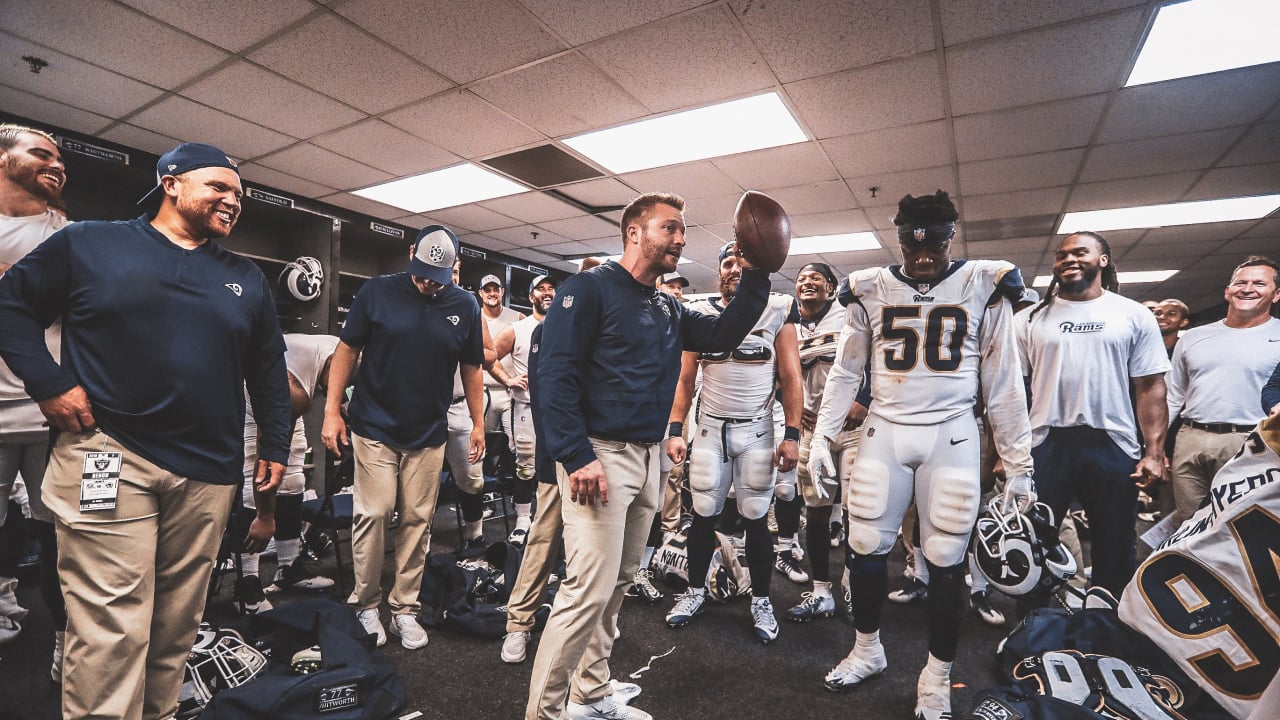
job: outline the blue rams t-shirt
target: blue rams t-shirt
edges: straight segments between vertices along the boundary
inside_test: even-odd
[[[402,449],[419,449],[443,444],[448,437],[447,414],[452,398],[452,379],[459,363],[480,366],[484,359],[480,306],[473,295],[452,284],[432,296],[424,296],[417,290],[408,271],[374,278],[364,284],[350,308],[339,339],[351,347],[363,350],[349,411],[350,427],[355,434]]]

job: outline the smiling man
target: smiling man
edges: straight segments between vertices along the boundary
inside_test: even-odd
[[[62,704],[64,717],[151,719],[175,714],[185,661],[195,639],[213,563],[242,474],[246,388],[258,422],[261,441],[254,489],[272,495],[281,480],[289,448],[290,406],[282,340],[269,283],[253,262],[228,251],[215,241],[229,234],[239,218],[242,190],[236,164],[214,146],[185,142],[162,156],[157,166],[158,185],[140,201],[159,210],[127,222],[80,222],[57,232],[0,277],[0,352],[57,433],[46,474],[45,501],[56,519],[61,580],[68,616]],[[63,317],[62,366],[49,355],[43,329]]]

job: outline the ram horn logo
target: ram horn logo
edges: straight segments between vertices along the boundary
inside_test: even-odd
[[[235,283],[228,283],[224,285],[229,289],[238,297],[242,296],[242,288],[239,284]]]
[[[446,318],[452,325],[457,326],[460,321],[460,317],[456,315],[451,315]]]

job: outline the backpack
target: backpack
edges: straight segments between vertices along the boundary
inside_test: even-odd
[[[708,598],[721,602],[750,593],[750,573],[743,564],[736,549],[728,536],[716,531],[718,546],[713,552],[706,582]],[[670,535],[654,555],[649,568],[665,583],[678,591],[684,590],[688,584],[687,529]]]
[[[495,639],[505,636],[507,616],[506,605],[523,557],[523,548],[504,541],[492,543],[480,556],[469,558],[455,552],[433,554],[428,557],[420,592],[421,610],[418,618],[424,626],[431,628],[450,628],[472,636]],[[535,615],[537,629],[542,627],[550,610],[544,605]]]

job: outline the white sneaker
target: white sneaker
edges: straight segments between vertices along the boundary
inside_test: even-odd
[[[641,688],[638,684],[625,682],[621,682],[615,679],[611,679],[610,683],[613,690],[613,696],[623,703],[628,704],[641,693]]]
[[[779,629],[770,598],[766,597],[752,598],[751,613],[755,635],[764,645],[777,638]]]
[[[427,646],[429,639],[427,633],[418,622],[414,616],[406,613],[393,615],[393,621],[389,628],[392,635],[400,636],[402,648],[412,650]]]
[[[919,720],[951,720],[950,675],[940,676],[926,668],[920,674],[917,686],[917,702],[915,708],[915,717]]]
[[[569,701],[564,716],[565,720],[652,720],[652,715],[642,710],[631,707],[619,699],[615,693],[591,704],[581,704]]]
[[[380,621],[378,608],[370,608],[361,610],[357,613],[357,617],[362,627],[368,634],[376,637],[376,645],[380,647],[384,646],[386,642],[386,633],[384,628]]]
[[[693,617],[701,611],[706,597],[705,592],[695,592],[692,588],[675,596],[675,602],[671,610],[666,617],[666,623],[673,628],[683,627],[689,623]]]
[[[840,691],[851,688],[883,672],[888,667],[882,644],[877,643],[869,648],[864,649],[855,644],[853,650],[824,677],[824,685],[831,691]]]
[[[11,577],[0,577],[0,615],[13,620],[15,625],[25,618],[29,611],[25,608],[19,605],[16,596],[16,592],[18,585],[18,579]]]
[[[513,664],[521,663],[526,659],[528,643],[531,635],[529,631],[508,632],[504,637],[500,655],[501,659],[504,663]]]
[[[62,684],[63,657],[65,645],[65,631],[57,631],[55,634],[55,642],[50,673],[51,680],[56,684]]]

